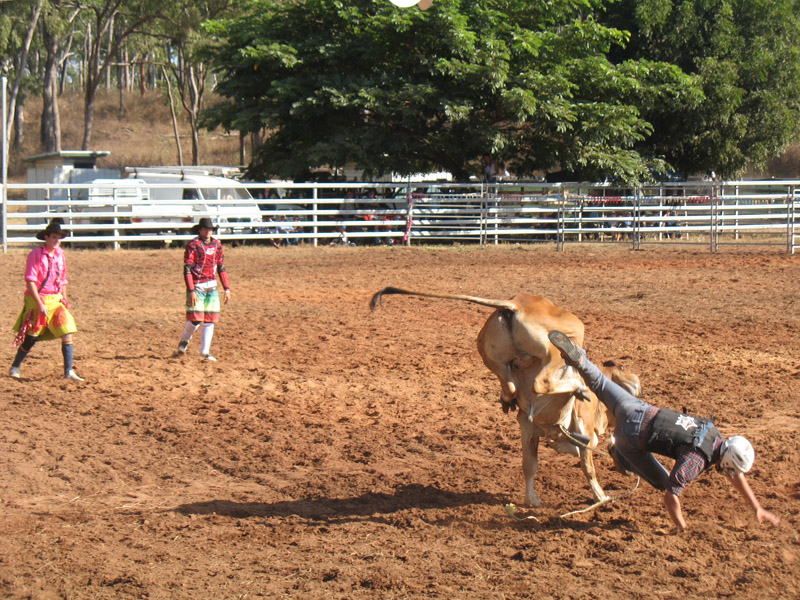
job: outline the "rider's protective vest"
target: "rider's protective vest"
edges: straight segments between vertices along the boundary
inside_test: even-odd
[[[711,420],[701,418],[677,412],[667,408],[661,408],[653,421],[652,430],[647,445],[648,451],[676,459],[678,448],[684,444],[700,451],[706,458],[709,463],[713,463],[719,457],[714,455],[715,442],[719,437],[720,441],[723,437]]]

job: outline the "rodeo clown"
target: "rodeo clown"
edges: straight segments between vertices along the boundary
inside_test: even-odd
[[[772,513],[762,508],[744,476],[752,467],[754,460],[754,450],[749,441],[740,435],[724,439],[711,421],[648,404],[635,397],[606,377],[563,332],[551,331],[548,338],[560,351],[566,362],[577,369],[589,387],[613,414],[616,421],[610,452],[618,469],[635,473],[659,490],[664,490],[664,503],[669,516],[680,533],[686,529],[679,497],[685,486],[714,464],[729,478],[733,486],[751,506],[759,523],[766,520],[777,526],[780,520]],[[669,474],[653,453],[673,458],[676,463]]]
[[[178,353],[184,354],[193,335],[200,326],[201,332],[201,356],[208,361],[218,360],[210,354],[210,347],[213,336],[215,323],[220,319],[220,302],[216,280],[218,273],[224,290],[224,303],[229,302],[231,292],[225,267],[223,249],[220,241],[211,236],[216,229],[210,218],[203,217],[190,231],[198,236],[187,244],[184,256],[184,276],[186,287],[186,316],[187,322],[178,346]]]
[[[70,311],[67,293],[68,282],[65,255],[60,245],[63,238],[70,234],[61,228],[62,219],[53,219],[45,229],[36,234],[36,238],[45,242],[42,246],[31,251],[27,258],[24,278],[26,286],[23,308],[14,326],[16,333],[12,347],[19,347],[9,372],[10,377],[19,379],[21,365],[37,341],[61,339],[65,379],[81,382],[85,380],[78,376],[73,368],[73,357],[74,353],[72,335],[78,331],[74,318]]]

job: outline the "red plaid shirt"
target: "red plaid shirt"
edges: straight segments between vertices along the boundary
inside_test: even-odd
[[[227,276],[224,266],[224,256],[222,245],[218,240],[213,238],[207,243],[198,237],[188,243],[185,250],[184,263],[191,276],[187,278],[187,286],[190,290],[194,290],[194,284],[203,282],[214,281],[218,271],[224,287],[228,288]]]

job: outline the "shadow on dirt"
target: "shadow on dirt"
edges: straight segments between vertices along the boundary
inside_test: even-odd
[[[386,516],[409,510],[442,510],[472,506],[497,508],[497,514],[486,519],[485,513],[481,520],[487,528],[545,531],[571,530],[576,531],[629,529],[632,523],[625,519],[615,519],[586,522],[567,520],[554,516],[542,516],[540,520],[515,521],[504,515],[503,507],[509,498],[503,495],[482,492],[468,493],[456,493],[442,490],[434,486],[413,484],[397,488],[394,494],[369,493],[353,498],[318,498],[271,503],[237,502],[226,500],[214,500],[181,505],[166,512],[175,512],[186,515],[217,515],[236,519],[282,517],[297,517],[322,524],[332,524],[365,521],[387,522]],[[435,516],[425,517],[426,522],[447,526],[463,520],[463,516],[439,513]],[[393,522],[397,519],[418,518],[419,515],[392,517]]]
[[[327,498],[318,498],[269,503],[244,503],[225,500],[215,500],[181,505],[172,510],[179,513],[203,515],[214,514],[236,518],[298,516],[305,519],[329,522],[342,522],[395,513],[411,509],[445,509],[473,505],[501,504],[504,498],[499,495],[482,492],[468,493],[457,493],[441,490],[433,486],[413,484],[396,488],[395,494],[368,493],[358,497],[337,499]]]

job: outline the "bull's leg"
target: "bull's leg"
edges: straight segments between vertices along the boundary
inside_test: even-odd
[[[580,447],[580,462],[581,468],[590,486],[593,496],[596,501],[602,501],[608,498],[598,481],[596,475],[596,471],[593,462],[593,453],[590,451]]]
[[[505,411],[516,405],[516,387],[512,379],[511,368],[508,364],[501,367],[491,369],[499,379],[501,386],[501,403]]]
[[[520,426],[523,458],[523,471],[525,482],[525,501],[526,505],[536,507],[541,506],[541,502],[535,490],[534,483],[534,479],[538,469],[538,451],[539,439],[538,428],[528,420],[527,411],[521,409],[517,414],[517,419]]]
[[[517,395],[517,387],[513,379],[511,365],[515,358],[513,345],[511,339],[508,326],[500,312],[495,312],[486,322],[478,336],[477,343],[478,350],[486,367],[498,377],[501,387],[501,404],[505,412],[516,405]]]

